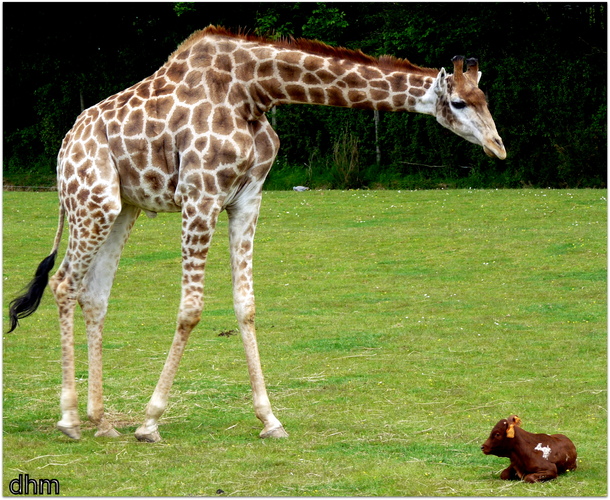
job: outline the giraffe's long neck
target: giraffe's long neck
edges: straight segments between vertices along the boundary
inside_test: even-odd
[[[251,53],[257,56],[250,87],[252,94],[266,108],[274,105],[298,103],[391,111],[405,111],[429,114],[435,114],[436,97],[432,86],[439,71],[397,64],[390,68],[385,68],[374,62],[362,62],[283,48],[260,47],[252,49]]]
[[[417,67],[405,60],[398,60],[386,56],[376,59],[355,51],[333,48],[316,42],[272,43],[242,36],[226,35],[213,28],[207,28],[182,45],[166,64],[169,73],[174,67],[179,74],[183,59],[197,72],[197,68],[203,69],[210,89],[211,101],[223,101],[225,95],[236,108],[240,108],[246,120],[255,119],[274,106],[280,104],[296,103],[395,111],[406,111],[435,114],[436,95],[432,86],[438,75],[438,70]]]

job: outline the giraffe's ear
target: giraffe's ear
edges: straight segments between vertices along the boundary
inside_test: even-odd
[[[444,95],[447,93],[447,89],[446,72],[444,68],[441,68],[436,80],[434,90],[438,96]]]
[[[480,71],[478,71],[477,76],[477,86],[481,78],[482,74],[482,72]]]

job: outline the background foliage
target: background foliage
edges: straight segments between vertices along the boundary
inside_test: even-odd
[[[279,107],[272,118],[282,141],[280,155],[267,187],[286,188],[298,183],[330,187],[444,187],[477,186],[604,187],[606,182],[606,159],[607,12],[605,3],[239,3],[204,3],[94,3],[4,4],[4,147],[3,169],[5,181],[33,179],[53,184],[58,145],[83,107],[90,106],[152,74],[187,35],[212,23],[262,34],[315,38],[330,44],[358,48],[372,55],[390,54],[409,59],[418,65],[451,69],[450,58],[456,54],[478,57],[483,75],[480,85],[489,97],[490,108],[509,154],[505,163],[487,158],[480,148],[466,142],[439,126],[432,117],[409,114],[380,113],[378,139],[376,139],[373,112],[310,106]],[[335,156],[347,144],[356,150],[347,155],[357,159],[346,178]]]

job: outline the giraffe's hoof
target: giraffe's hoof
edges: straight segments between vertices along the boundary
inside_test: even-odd
[[[60,423],[57,424],[58,431],[59,430],[67,436],[75,440],[79,440],[81,436],[80,426],[70,426],[64,425]]]
[[[281,425],[277,427],[267,430],[268,429],[263,429],[259,436],[264,439],[265,438],[285,438],[289,436],[289,435]]]
[[[149,431],[146,427],[142,426],[135,432],[135,436],[138,441],[144,442],[155,443],[161,441],[162,439],[158,430]]]
[[[95,437],[108,437],[113,438],[121,436],[121,435],[114,427],[110,427],[110,428],[104,430],[100,429],[95,433]]]

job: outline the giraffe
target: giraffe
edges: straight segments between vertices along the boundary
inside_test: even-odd
[[[89,367],[87,417],[97,428],[96,436],[116,436],[120,434],[104,415],[102,392],[102,332],[109,297],[121,253],[140,211],[153,218],[158,212],[181,212],[182,283],[175,333],[162,372],[145,411],[144,421],[135,433],[137,440],[152,442],[162,440],[157,425],[167,405],[170,390],[190,333],[202,318],[205,260],[220,212],[228,213],[234,308],[245,351],[256,417],[264,424],[259,437],[284,437],[288,434],[273,413],[264,382],[255,333],[255,308],[252,271],[253,242],[261,201],[263,183],[279,149],[279,140],[264,114],[274,106],[295,103],[422,113],[435,116],[439,123],[469,141],[482,146],[486,154],[502,159],[507,155],[478,84],[480,76],[476,59],[465,60],[460,56],[453,57],[454,73],[419,67],[406,60],[385,56],[374,58],[357,51],[331,47],[317,41],[295,40],[274,41],[210,26],[191,35],[155,74],[85,110],[65,137],[58,155],[57,179],[59,202],[59,223],[51,253],[40,264],[32,281],[10,305],[11,332],[18,326],[18,321],[35,312],[48,283],[57,302],[60,323],[62,362],[61,418],[56,427],[72,439],[81,438],[75,382],[73,317],[77,302],[85,318]],[[64,259],[50,281],[66,218],[69,226],[69,237]]]

